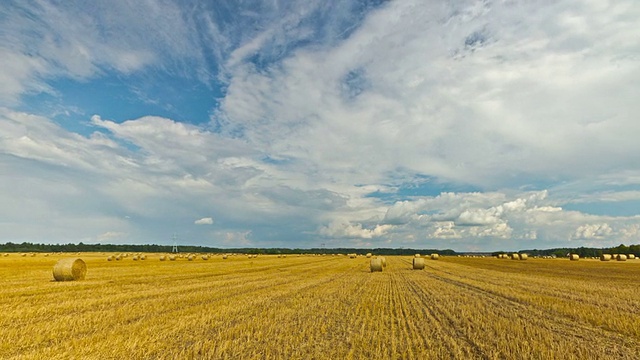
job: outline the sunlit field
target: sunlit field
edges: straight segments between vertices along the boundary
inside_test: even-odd
[[[107,261],[108,254],[60,254],[28,256],[13,253],[0,259],[0,358],[9,359],[365,359],[640,359],[640,260],[603,262],[595,260],[531,259],[523,261],[489,258],[442,257],[438,260],[426,259],[425,270],[412,270],[411,257],[386,256],[387,265],[382,272],[370,272],[369,259],[363,256],[352,259],[346,256],[261,256],[257,257],[212,255],[207,261],[198,256],[191,262],[184,258],[160,261],[161,254],[146,254],[146,260],[132,261],[133,255],[118,261]],[[53,282],[52,267],[62,257],[82,257],[88,268],[85,281]]]

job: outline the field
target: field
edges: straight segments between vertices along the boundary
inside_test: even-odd
[[[106,261],[107,254],[91,254],[24,257],[14,253],[0,259],[0,359],[420,359],[640,359],[640,261],[602,262],[596,260],[534,259],[523,261],[487,258],[442,257],[436,261],[427,259],[424,271],[411,270],[411,257],[386,257],[388,265],[383,272],[370,273],[368,259],[343,256],[262,256],[250,259],[245,256],[213,256],[209,259],[159,261],[159,254],[147,254],[146,261]],[[52,269],[57,259],[71,256],[83,258],[89,268],[85,281],[53,282]]]

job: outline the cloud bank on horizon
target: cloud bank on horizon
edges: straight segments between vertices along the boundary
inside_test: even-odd
[[[0,242],[171,243],[174,232],[182,243],[207,246],[304,247],[388,247],[449,248],[460,251],[510,250],[554,247],[607,246],[640,242],[640,122],[636,119],[640,109],[640,3],[633,1],[456,1],[429,3],[422,1],[268,1],[227,2],[214,5],[176,1],[143,2],[119,0],[101,4],[9,0],[0,6]]]

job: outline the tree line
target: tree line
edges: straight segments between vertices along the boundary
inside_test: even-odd
[[[316,254],[355,253],[362,254],[370,252],[375,254],[384,255],[412,255],[416,253],[426,254],[437,253],[441,255],[456,255],[457,253],[450,249],[443,250],[433,249],[417,249],[403,248],[399,249],[387,248],[375,248],[371,249],[353,248],[252,248],[224,248],[183,245],[178,247],[178,251],[182,253],[236,253],[259,254]],[[173,251],[173,246],[169,245],[145,244],[138,245],[132,244],[85,244],[81,242],[77,244],[72,243],[66,244],[44,244],[24,242],[20,243],[8,242],[4,244],[0,244],[0,252],[19,252],[23,253],[32,252],[36,253],[49,252],[136,252],[169,253]]]

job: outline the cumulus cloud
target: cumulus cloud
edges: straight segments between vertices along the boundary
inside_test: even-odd
[[[362,224],[354,224],[343,222],[333,222],[327,226],[323,227],[318,231],[321,235],[329,237],[346,238],[353,238],[370,239],[380,237],[384,235],[394,227],[388,224],[382,225],[375,225],[372,229],[363,228]]]
[[[194,224],[199,225],[210,225],[214,223],[213,218],[209,217],[204,217],[206,218],[202,218],[195,221]]]
[[[572,239],[590,239],[599,238],[601,239],[607,236],[612,234],[613,230],[609,224],[605,223],[599,224],[587,224],[579,226],[572,235]]]

